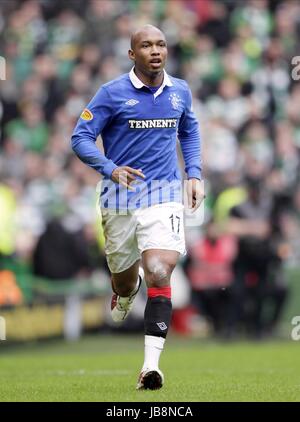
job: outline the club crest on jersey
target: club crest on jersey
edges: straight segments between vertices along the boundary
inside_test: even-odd
[[[87,109],[84,109],[83,112],[82,112],[80,117],[84,120],[87,121],[89,121],[93,119],[93,115],[91,111]]]
[[[139,103],[139,101],[134,99],[131,99],[129,100],[124,104],[128,105],[133,106]]]
[[[181,98],[175,93],[171,93],[169,97],[170,102],[171,100],[172,107],[173,109],[177,110],[179,109],[180,101],[181,103]]]

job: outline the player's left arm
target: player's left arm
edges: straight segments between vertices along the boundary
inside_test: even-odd
[[[178,130],[178,138],[180,142],[184,160],[185,162],[185,170],[188,179],[187,184],[187,191],[188,207],[193,209],[194,211],[198,208],[205,197],[204,190],[204,184],[201,175],[201,147],[200,134],[198,122],[192,109],[192,96],[189,87],[186,92],[185,103],[185,108],[180,120]]]

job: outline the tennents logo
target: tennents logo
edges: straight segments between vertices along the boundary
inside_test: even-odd
[[[128,124],[130,129],[141,129],[172,128],[176,128],[177,126],[177,120],[179,119],[173,118],[166,118],[164,119],[148,119],[132,120],[128,120]]]

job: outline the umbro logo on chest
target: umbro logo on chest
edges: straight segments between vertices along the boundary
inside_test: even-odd
[[[126,100],[125,104],[131,106],[133,106],[139,103],[139,101],[135,99],[131,99],[127,101]]]

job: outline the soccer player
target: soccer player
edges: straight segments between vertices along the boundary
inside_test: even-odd
[[[200,142],[198,123],[193,113],[191,92],[186,82],[168,75],[164,69],[167,57],[167,43],[164,35],[157,27],[146,25],[133,33],[128,54],[134,65],[130,72],[102,86],[80,116],[72,137],[72,148],[81,160],[104,176],[100,197],[103,227],[105,236],[105,251],[111,275],[113,293],[111,305],[112,319],[117,323],[122,321],[128,316],[143,279],[147,286],[148,298],[144,313],[145,343],[144,363],[138,380],[137,389],[160,389],[165,378],[159,367],[159,360],[170,324],[172,311],[170,277],[180,255],[185,253],[182,195],[177,195],[182,185],[176,150],[177,136],[181,145],[187,177],[187,196],[189,208],[196,210],[204,198],[204,189],[201,181]],[[104,154],[95,146],[96,138],[100,133],[103,141]]]

